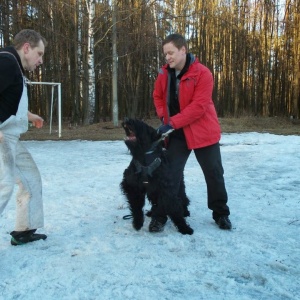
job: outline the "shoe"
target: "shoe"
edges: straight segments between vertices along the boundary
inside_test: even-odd
[[[221,216],[217,219],[215,219],[215,221],[219,227],[221,229],[230,230],[232,227],[231,221],[229,220],[228,216]]]
[[[33,242],[39,240],[44,240],[48,237],[44,234],[36,234],[35,231],[37,230],[27,230],[29,231],[24,231],[20,232],[14,231],[10,233],[12,236],[11,241],[11,245],[15,246],[20,245],[27,244],[25,243]]]
[[[162,232],[164,229],[164,227],[166,223],[166,220],[165,222],[161,222],[154,218],[152,218],[149,225],[149,232]]]

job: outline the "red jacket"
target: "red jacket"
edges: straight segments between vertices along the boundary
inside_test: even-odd
[[[197,59],[193,58],[193,61],[190,65],[188,70],[182,77],[179,84],[179,95],[180,113],[169,118],[168,107],[167,103],[169,95],[168,88],[168,75],[167,65],[162,67],[156,80],[153,94],[156,111],[159,118],[164,118],[164,124],[170,123],[174,129],[183,128],[188,147],[190,149],[202,148],[219,142],[221,135],[221,131],[214,104],[212,100],[213,78],[209,69],[200,63]]]

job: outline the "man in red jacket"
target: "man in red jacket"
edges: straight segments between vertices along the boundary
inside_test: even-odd
[[[213,78],[211,73],[208,68],[203,65],[191,54],[187,50],[187,44],[185,38],[178,34],[170,34],[163,42],[163,51],[167,64],[161,68],[155,83],[155,88],[153,93],[154,103],[158,117],[162,120],[163,124],[158,130],[161,134],[165,133],[171,129],[175,130],[169,135],[168,144],[168,154],[171,165],[171,174],[175,183],[179,190],[183,172],[188,158],[192,150],[194,151],[196,158],[203,172],[207,186],[208,208],[212,210],[212,217],[221,229],[231,229],[232,225],[228,217],[230,213],[227,203],[228,199],[223,176],[224,171],[221,158],[219,141],[221,137],[221,131],[212,97],[213,85]],[[152,208],[152,219],[149,226],[149,232],[158,232],[163,230],[167,219],[163,212],[157,205]]]

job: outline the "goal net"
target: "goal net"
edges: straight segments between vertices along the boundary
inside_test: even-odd
[[[58,111],[58,136],[61,137],[61,125],[62,121],[61,110],[61,83],[49,82],[33,82],[28,80],[27,83],[27,84],[32,85],[48,85],[52,87],[51,98],[51,102],[50,121],[50,135],[52,132],[52,122],[54,98],[55,88],[57,88],[57,95],[58,103],[57,101]]]

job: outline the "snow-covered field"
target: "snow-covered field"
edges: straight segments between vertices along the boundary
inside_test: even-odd
[[[48,235],[48,240],[15,247],[11,246],[9,232],[14,229],[14,198],[9,204],[0,219],[0,299],[73,299],[115,299],[145,300],[162,299],[213,300],[220,299],[233,300],[268,299],[273,300],[300,299],[300,194],[300,136],[283,136],[268,134],[247,133],[243,134],[224,134],[221,141],[221,148],[233,230],[223,232],[214,223],[206,204],[206,187],[201,170],[192,153],[185,169],[187,192],[191,200],[189,222],[194,231],[192,237],[179,234],[169,220],[163,233],[153,234],[148,233],[149,218],[140,232],[133,230],[130,220],[123,220],[123,216],[129,213],[124,197],[120,191],[119,186],[124,168],[128,165],[131,158],[124,143],[120,141],[97,142],[87,141],[31,141],[25,142],[41,170],[44,192],[45,228],[38,230]],[[149,209],[149,203],[144,209]]]

